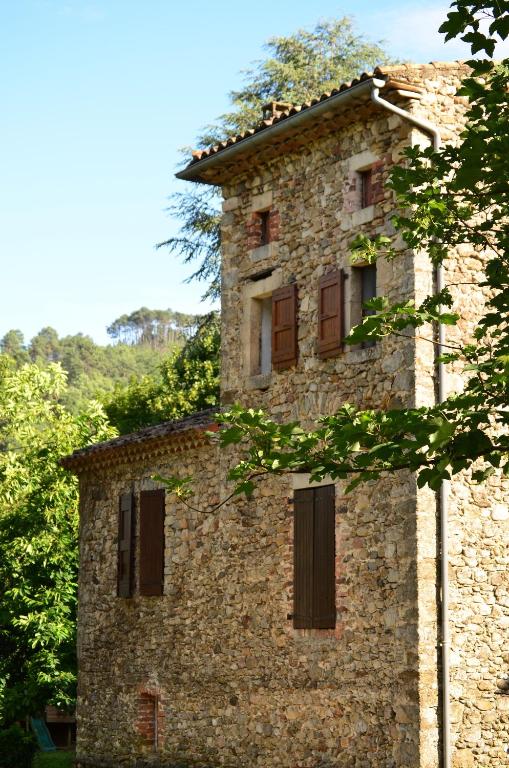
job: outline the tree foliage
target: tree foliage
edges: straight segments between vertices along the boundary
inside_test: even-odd
[[[132,381],[127,387],[118,385],[106,403],[106,411],[111,423],[123,434],[166,420],[181,418],[192,413],[218,404],[219,396],[219,354],[220,340],[219,319],[216,312],[202,318],[197,331],[181,349],[176,351],[160,364],[158,376],[145,376],[140,379]]]
[[[143,307],[118,318],[109,326],[108,331],[115,343],[103,346],[96,344],[91,337],[82,333],[60,337],[55,329],[49,326],[42,328],[27,344],[20,330],[9,330],[0,341],[0,352],[8,356],[19,366],[31,361],[44,368],[49,362],[59,362],[68,375],[67,386],[62,392],[62,404],[76,414],[93,398],[107,399],[116,386],[127,386],[132,380],[153,376],[155,381],[160,379],[158,368],[165,356],[182,346],[193,335],[202,317],[171,310],[153,310]]]
[[[485,277],[481,286],[489,297],[484,315],[480,318],[472,338],[443,349],[442,364],[463,367],[465,387],[432,407],[385,410],[364,410],[345,403],[338,413],[322,418],[313,430],[305,430],[298,422],[281,425],[259,410],[235,407],[220,417],[226,426],[219,438],[222,447],[236,443],[242,452],[242,460],[229,473],[239,492],[250,492],[254,479],[267,473],[310,472],[315,481],[327,476],[350,481],[349,487],[380,477],[380,473],[408,469],[418,474],[418,484],[435,488],[461,470],[472,469],[474,481],[480,482],[496,471],[509,475],[509,199],[509,60],[493,61],[495,42],[509,36],[509,3],[456,1],[441,29],[449,39],[458,35],[472,46],[472,54],[485,54],[469,62],[472,74],[463,81],[460,94],[468,98],[467,124],[457,144],[447,144],[439,150],[408,148],[406,166],[394,167],[390,182],[396,194],[399,211],[407,211],[392,218],[396,236],[357,237],[352,244],[353,257],[371,261],[382,255],[390,259],[399,259],[398,237],[413,249],[426,249],[434,266],[447,263],[450,248],[465,245],[474,250],[485,265]],[[460,318],[450,310],[453,301],[449,286],[439,294],[427,297],[419,307],[408,301],[393,306],[382,296],[368,303],[372,313],[348,336],[349,345],[380,338],[394,333],[412,335],[417,328],[431,335],[432,324],[455,325]]]
[[[75,673],[75,624],[77,565],[78,495],[77,481],[58,464],[61,458],[75,449],[113,435],[98,403],[92,403],[78,416],[72,416],[59,402],[66,385],[65,374],[59,365],[51,364],[44,369],[34,363],[15,368],[7,356],[0,356],[0,721],[8,722],[38,710],[49,701],[63,705],[70,703],[74,695]]]
[[[107,329],[108,334],[114,341],[130,345],[147,345],[157,348],[163,348],[169,345],[181,344],[183,340],[189,338],[196,329],[199,316],[169,310],[151,310],[145,307],[128,314],[124,314],[113,322]]]
[[[313,30],[299,30],[291,36],[270,38],[266,45],[268,56],[243,72],[244,84],[241,89],[230,93],[232,110],[220,116],[215,124],[207,126],[198,139],[197,146],[206,147],[254,126],[260,122],[263,104],[271,100],[299,104],[357,76],[364,70],[373,70],[375,66],[389,61],[389,57],[380,44],[367,41],[356,33],[352,18],[343,18],[319,22]],[[165,246],[182,257],[185,263],[198,262],[198,268],[188,279],[208,282],[205,298],[218,298],[220,291],[220,220],[219,191],[214,187],[193,184],[188,191],[176,193],[170,199],[169,213],[182,222],[179,234],[161,243],[158,247]]]

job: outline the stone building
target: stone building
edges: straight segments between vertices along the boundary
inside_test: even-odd
[[[81,488],[78,739],[78,764],[83,768],[127,766],[222,766],[233,768],[440,768],[445,732],[450,734],[453,767],[508,765],[509,696],[504,695],[509,657],[504,642],[509,622],[506,528],[508,516],[507,484],[499,479],[484,487],[470,485],[466,476],[452,481],[449,491],[450,667],[449,718],[445,718],[441,642],[440,503],[429,489],[419,490],[412,474],[388,476],[345,495],[342,483],[311,486],[304,475],[268,479],[247,499],[238,498],[211,512],[232,489],[224,479],[235,453],[219,451],[206,432],[215,429],[212,411],[77,451],[65,464],[79,475]],[[342,338],[363,315],[363,301],[377,293],[393,301],[423,297],[433,290],[435,276],[426,255],[402,249],[400,259],[371,266],[350,265],[348,246],[355,234],[388,232],[395,199],[384,181],[408,145],[455,138],[462,124],[466,104],[456,95],[464,64],[387,67],[300,107],[270,104],[258,128],[196,155],[179,177],[220,185],[223,191],[222,402],[261,406],[275,418],[310,423],[347,401],[367,407],[432,404],[437,398],[437,376],[432,343],[414,336],[393,337],[359,348],[343,346]],[[455,289],[465,320],[450,333],[468,336],[482,308],[482,263],[476,254],[465,248],[451,254],[446,266],[446,282],[471,284]],[[194,475],[197,492],[190,509],[162,490],[153,475]]]

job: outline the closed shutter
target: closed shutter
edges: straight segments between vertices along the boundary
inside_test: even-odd
[[[335,586],[335,490],[333,485],[295,491],[294,504],[294,601],[293,626],[297,629],[310,628],[325,629],[334,628],[336,623]]]
[[[318,329],[318,353],[321,358],[327,358],[336,355],[342,351],[343,339],[344,293],[344,270],[338,270],[321,277],[319,284]]]
[[[164,490],[155,490],[151,491],[141,491],[140,497],[140,595],[151,596],[163,594],[164,569],[164,532],[165,494]]]
[[[314,502],[312,489],[295,491],[294,502],[294,600],[293,625],[296,628],[312,628],[312,595],[313,573],[313,512]]]
[[[132,596],[133,554],[134,512],[134,499],[132,493],[120,494],[119,501],[118,534],[117,588],[117,596],[127,598]]]
[[[272,295],[272,365],[277,370],[283,370],[296,364],[298,355],[297,342],[297,284],[290,284],[274,291]]]
[[[335,592],[335,499],[334,486],[330,485],[314,489],[314,535],[313,580],[313,627],[323,629],[335,627],[336,619]]]

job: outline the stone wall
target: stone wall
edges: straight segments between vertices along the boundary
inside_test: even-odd
[[[83,474],[79,635],[80,669],[78,755],[82,765],[200,765],[256,768],[439,768],[439,631],[437,589],[437,503],[430,490],[417,491],[414,477],[400,475],[363,486],[347,496],[336,486],[336,571],[337,623],[336,630],[294,630],[292,624],[292,485],[306,479],[267,479],[248,500],[238,499],[212,514],[205,510],[229,491],[223,479],[236,454],[218,454],[212,445],[156,460],[148,443],[142,460],[111,466],[98,464]],[[348,246],[355,233],[389,231],[394,204],[392,193],[380,184],[407,144],[426,140],[397,117],[366,105],[328,136],[309,135],[305,150],[291,151],[229,184],[224,190],[223,247],[222,401],[262,406],[277,418],[311,422],[347,401],[367,407],[429,404],[435,399],[433,345],[423,339],[391,337],[367,349],[346,348],[342,354],[323,361],[316,356],[318,280],[325,272],[342,266],[347,274],[347,319],[355,314]],[[453,654],[453,710],[456,766],[502,766],[507,733],[506,697],[498,694],[506,668],[501,648],[508,607],[504,532],[507,496],[499,483],[487,490],[471,488],[463,477],[452,484],[451,557]],[[165,594],[161,597],[116,598],[117,498],[121,491],[153,487],[152,473],[170,474],[176,471],[197,476],[196,512],[167,497]],[[265,280],[271,288],[297,282],[299,359],[295,368],[260,376],[247,369],[246,345],[251,344],[249,303]],[[462,67],[430,66],[393,68],[392,76],[423,85],[422,99],[400,104],[440,124],[448,139],[460,126],[465,104],[454,95]],[[426,296],[434,280],[426,256],[402,250],[399,260],[378,263],[378,290],[393,301]],[[359,207],[358,171],[376,163],[375,201],[368,209]],[[447,274],[455,282],[482,269],[469,252],[454,253]],[[469,322],[457,332],[468,335],[483,304],[480,289],[469,286]],[[255,214],[269,208],[273,211],[266,244],[256,246],[260,223]]]
[[[95,470],[82,479],[83,495],[79,644],[78,758],[81,766],[132,765],[143,759],[152,764],[287,766],[385,766],[418,764],[418,735],[415,723],[418,701],[416,666],[414,484],[412,478],[396,483],[389,479],[371,486],[354,500],[337,495],[336,537],[338,622],[336,630],[294,630],[288,616],[292,611],[292,489],[288,481],[273,479],[257,489],[249,501],[240,500],[213,514],[193,512],[167,498],[165,594],[161,597],[116,598],[116,533],[119,493],[155,487],[149,475],[175,471],[172,459],[150,463],[149,452],[142,462]],[[181,472],[199,474],[199,504],[203,511],[226,491],[218,487],[213,446],[178,459]],[[157,706],[158,740],[154,743],[154,702]]]

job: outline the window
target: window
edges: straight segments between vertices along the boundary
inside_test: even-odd
[[[337,355],[342,351],[344,331],[344,273],[342,269],[321,276],[319,286],[318,311],[318,356],[323,359]]]
[[[260,246],[267,245],[270,240],[270,218],[271,214],[269,210],[264,211],[260,211],[258,215],[260,220]]]
[[[365,208],[373,204],[374,200],[373,189],[373,169],[371,168],[359,172],[361,191],[361,208]]]
[[[147,596],[163,595],[164,571],[164,528],[165,506],[165,492],[162,490],[142,491],[140,495],[140,578],[139,590],[140,595]]]
[[[251,367],[250,374],[254,376],[262,374],[270,374],[272,366],[271,360],[272,340],[272,299],[270,295],[269,296],[257,297],[252,299],[251,323],[252,341]]]
[[[272,244],[279,239],[279,212],[271,208],[264,208],[253,211],[246,226],[247,240],[247,247],[248,251],[256,251]],[[265,248],[265,252],[270,251],[270,249]]]
[[[244,371],[248,378],[247,387],[254,389],[266,389],[269,385],[272,370],[280,371],[296,365],[298,357],[297,326],[298,289],[295,283],[281,287],[281,273],[279,269],[270,268],[254,275],[243,285],[243,306],[240,345]]]
[[[376,297],[377,293],[376,286],[376,264],[371,265],[367,265],[360,270],[361,278],[361,298],[362,306],[361,310],[362,318],[375,314],[375,311],[365,306],[366,302]],[[373,340],[362,342],[361,347],[366,348],[373,347],[377,343]]]
[[[133,547],[134,531],[134,499],[132,493],[120,494],[119,502],[117,568],[117,596],[128,598],[132,596],[133,586],[133,557],[134,551]]]
[[[351,294],[350,317],[350,326],[353,327],[361,323],[365,317],[374,314],[374,310],[370,309],[365,306],[366,302],[377,296],[377,275],[376,264],[352,267],[351,278]],[[366,341],[361,344],[361,348],[369,348],[374,346],[376,342],[374,341]]]
[[[294,576],[293,581],[294,601],[293,626],[297,629],[311,628],[322,629],[333,629],[336,623],[335,586],[335,485],[295,490],[294,501]]]

